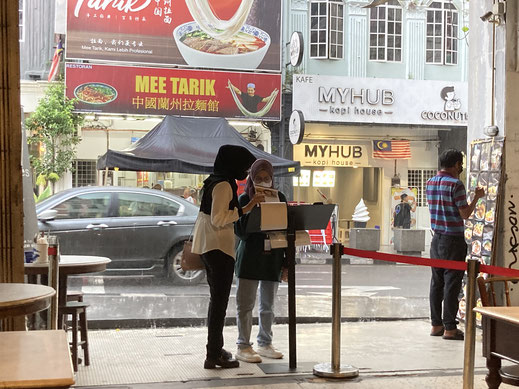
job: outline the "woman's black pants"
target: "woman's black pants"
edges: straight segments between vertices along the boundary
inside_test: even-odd
[[[207,359],[216,359],[220,357],[224,343],[223,334],[223,330],[228,303],[234,272],[234,259],[230,256],[219,250],[213,250],[201,255],[202,260],[206,267],[207,279],[210,289],[210,299],[208,311],[208,319],[207,324],[208,328],[207,353]]]

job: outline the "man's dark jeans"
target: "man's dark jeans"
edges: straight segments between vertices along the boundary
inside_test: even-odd
[[[219,250],[213,250],[201,255],[202,262],[205,264],[208,284],[210,288],[210,299],[208,311],[208,324],[207,359],[216,359],[220,357],[224,343],[223,334],[223,330],[228,303],[234,272],[234,259],[230,256]]]
[[[457,328],[457,323],[456,316],[459,305],[458,297],[461,289],[464,271],[438,268],[433,267],[430,288],[430,301],[431,323],[434,326],[444,326],[446,330],[453,330]],[[458,236],[446,235],[435,233],[431,243],[430,257],[437,259],[444,259],[456,261],[464,261],[467,254],[467,246],[463,236]],[[443,316],[442,313],[442,300],[443,302]]]

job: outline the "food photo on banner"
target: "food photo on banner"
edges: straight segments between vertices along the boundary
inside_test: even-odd
[[[279,92],[281,87],[281,74],[250,73],[180,69],[154,68],[88,64],[67,63],[65,67],[65,77],[67,89],[67,97],[77,99],[76,110],[82,112],[123,114],[169,115],[208,117],[249,118],[280,121],[281,99]]]
[[[279,72],[281,68],[281,0],[163,0],[103,1],[67,0],[67,25],[66,58],[115,62],[219,68],[242,70],[256,70]]]

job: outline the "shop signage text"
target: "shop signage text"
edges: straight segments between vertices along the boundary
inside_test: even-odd
[[[361,145],[322,144],[301,144],[299,145],[294,145],[294,159],[300,162],[302,166],[318,166],[341,167],[367,166],[368,164],[367,152],[365,146]]]
[[[257,112],[265,107],[266,103],[261,101],[244,113],[237,104],[243,100],[241,95],[233,96],[228,86],[229,82],[245,94],[249,83],[256,84],[254,94],[262,98],[270,95],[273,91],[281,89],[281,75],[265,73],[250,73],[159,68],[132,67],[90,64],[82,65],[67,63],[65,67],[67,94],[68,98],[77,98],[76,110],[80,112],[157,115],[173,115],[256,119],[249,116],[250,112]],[[277,95],[272,106],[260,119],[280,121],[280,95]]]
[[[468,118],[467,110],[468,92],[466,83],[456,82],[369,78],[353,78],[333,76],[307,75],[294,75],[293,82],[293,108],[304,112],[306,121],[399,124],[441,125],[467,126]]]
[[[281,68],[281,0],[268,0],[256,1],[252,10],[246,17],[241,32],[252,43],[247,48],[221,40],[215,40],[214,44],[199,46],[207,38],[199,35],[200,27],[191,14],[199,12],[200,2],[191,5],[184,0],[67,0],[67,27],[66,58],[147,64],[188,66],[199,68],[212,68],[279,72]],[[240,4],[241,0],[212,0],[210,6],[211,10],[217,19],[228,20],[232,18]]]

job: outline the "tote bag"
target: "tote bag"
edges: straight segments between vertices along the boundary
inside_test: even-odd
[[[181,259],[181,267],[183,271],[205,270],[205,267],[203,263],[199,254],[192,253],[192,239],[184,242],[183,252]]]

